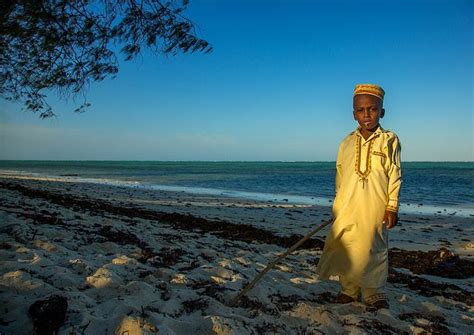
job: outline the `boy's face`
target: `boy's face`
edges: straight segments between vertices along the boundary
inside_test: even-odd
[[[353,99],[353,113],[354,119],[358,122],[360,126],[362,131],[374,131],[377,127],[379,123],[379,119],[383,117],[385,112],[383,108],[383,104],[382,100],[375,96],[366,94],[361,94],[359,95],[355,95]]]

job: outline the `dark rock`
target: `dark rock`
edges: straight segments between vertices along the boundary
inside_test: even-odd
[[[33,326],[34,330],[37,335],[43,335],[56,334],[65,321],[68,304],[67,300],[64,296],[54,295],[46,299],[37,301],[29,307],[28,312],[33,322]]]

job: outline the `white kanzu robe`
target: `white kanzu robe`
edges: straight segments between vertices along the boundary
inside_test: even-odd
[[[399,193],[401,183],[400,146],[399,140],[394,133],[379,126],[377,130],[365,141],[358,129],[347,136],[341,143],[339,147],[336,165],[337,169],[336,180],[336,195],[333,206],[333,214],[335,219],[331,230],[326,239],[324,250],[318,265],[317,272],[321,279],[327,279],[332,275],[344,276],[345,279],[362,288],[379,288],[386,284],[388,272],[388,237],[386,226],[382,223],[385,210],[398,211]]]

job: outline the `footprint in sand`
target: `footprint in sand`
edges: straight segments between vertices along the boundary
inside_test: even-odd
[[[98,288],[117,288],[122,284],[122,280],[119,276],[105,268],[99,268],[95,273],[95,274],[86,278],[86,282],[93,287]]]
[[[28,291],[32,291],[41,288],[44,284],[43,282],[38,280],[34,278],[30,274],[20,270],[12,271],[4,274],[0,279],[0,285],[11,288],[15,289],[19,292]]]
[[[152,334],[170,334],[164,329],[160,329],[146,320],[141,317],[126,316],[121,320],[114,333],[114,335],[129,334],[145,335]]]
[[[93,270],[87,263],[80,259],[72,259],[68,261],[68,267],[73,270],[76,274],[81,275],[85,274],[90,276],[93,272]]]
[[[35,240],[31,243],[38,248],[42,249],[49,252],[55,252],[58,250],[56,246],[51,243],[47,241],[39,240]]]

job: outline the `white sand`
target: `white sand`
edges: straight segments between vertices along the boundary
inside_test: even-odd
[[[474,332],[474,308],[465,302],[438,296],[426,297],[400,284],[387,284],[387,294],[391,303],[390,310],[367,312],[363,302],[342,305],[325,302],[325,294],[338,292],[338,281],[321,282],[314,273],[316,260],[321,251],[301,250],[290,256],[268,274],[248,295],[252,302],[243,307],[230,307],[226,303],[270,261],[286,249],[272,244],[248,243],[196,231],[180,230],[156,221],[120,216],[110,213],[96,213],[78,208],[67,208],[46,199],[23,196],[18,192],[0,188],[0,307],[0,334],[32,334],[32,324],[27,311],[31,303],[54,294],[66,296],[69,306],[65,323],[60,329],[59,334],[119,334],[128,330],[130,334],[252,334],[264,333],[293,334],[380,333],[382,328],[387,332],[420,334],[428,330],[436,316],[451,333],[466,334]],[[186,213],[209,219],[219,219],[238,224],[250,224],[284,236],[295,234],[303,235],[330,216],[330,208],[302,206],[195,195],[175,192],[147,191],[101,185],[46,181],[31,177],[0,176],[0,182],[19,183],[33,189],[47,189],[58,194],[72,195],[76,198],[101,199],[122,207],[139,207],[156,211]],[[450,216],[429,217],[402,215],[401,222],[390,234],[391,246],[411,250],[431,250],[445,246],[469,259],[474,256],[473,219]],[[132,244],[121,245],[104,239],[98,232],[107,225],[114,231],[130,232],[153,250],[158,255],[143,262],[144,249]],[[455,284],[472,293],[474,285],[473,279],[452,279],[430,276],[420,276],[434,282]],[[61,220],[58,224],[44,224],[22,216],[41,214]]]

